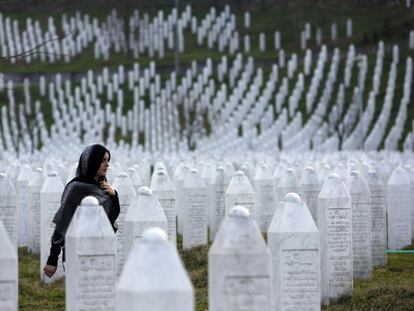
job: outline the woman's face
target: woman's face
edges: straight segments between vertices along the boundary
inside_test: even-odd
[[[109,167],[109,156],[108,152],[106,152],[103,159],[101,164],[98,170],[97,174],[99,177],[103,177],[106,176],[107,171]]]

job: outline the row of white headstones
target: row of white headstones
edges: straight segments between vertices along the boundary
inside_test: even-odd
[[[130,30],[126,32],[123,24],[124,20],[123,16],[119,17],[115,9],[102,22],[86,14],[82,15],[78,12],[75,16],[68,17],[65,13],[61,18],[61,29],[56,28],[54,17],[49,16],[46,30],[43,30],[39,21],[33,21],[31,17],[27,17],[25,30],[20,31],[19,21],[0,14],[0,52],[3,57],[10,57],[10,62],[15,63],[17,59],[14,55],[21,55],[25,62],[30,63],[37,59],[43,62],[54,62],[62,60],[69,62],[75,57],[80,55],[92,45],[95,59],[103,58],[108,61],[112,52],[118,53],[127,51],[131,52],[133,57],[138,58],[142,55],[146,55],[151,58],[164,58],[167,49],[172,50],[176,48],[178,53],[184,52],[186,31],[196,36],[196,41],[199,46],[207,45],[210,50],[215,48],[222,53],[226,52],[233,54],[241,50],[241,38],[243,42],[243,52],[251,53],[252,38],[257,36],[258,47],[261,52],[267,51],[266,34],[262,32],[258,34],[245,34],[242,38],[236,24],[236,15],[232,13],[228,5],[219,13],[213,6],[200,21],[193,15],[191,6],[186,6],[181,15],[174,8],[169,15],[160,10],[151,20],[147,13],[141,14],[136,9],[129,17],[128,22]],[[303,51],[307,48],[307,44],[313,37],[318,45],[322,45],[322,28],[316,27],[315,34],[312,34],[312,26],[308,21],[300,33],[300,46]],[[281,50],[281,34],[277,29],[273,35],[274,50]],[[336,21],[330,25],[330,38],[333,42],[337,39],[338,27]],[[251,13],[246,11],[243,18],[245,30],[249,30],[251,23]],[[352,19],[347,19],[346,24],[346,36],[351,37],[353,33]],[[414,49],[414,30],[408,34],[408,45],[410,49]],[[64,33],[63,37],[59,37],[58,33]]]
[[[401,156],[391,155],[387,164],[377,163],[378,167],[383,166],[378,174],[363,163],[351,161],[347,167],[340,163],[332,171],[327,164],[316,163],[319,174],[310,166],[303,170],[295,165],[288,169],[283,161],[276,165],[273,176],[266,163],[258,161],[255,167],[245,162],[237,172],[229,161],[225,166],[198,163],[201,173],[187,163],[177,161],[169,167],[157,162],[150,180],[148,162],[144,161],[115,177],[114,184],[119,194],[121,213],[118,220],[118,230],[115,235],[104,213],[94,198],[86,198],[77,210],[66,236],[66,305],[68,310],[78,310],[83,307],[100,305],[108,310],[114,309],[116,275],[120,276],[117,289],[118,310],[126,310],[131,303],[155,303],[147,291],[159,296],[157,310],[167,310],[165,306],[172,305],[171,310],[192,310],[194,305],[193,289],[174,248],[177,230],[182,236],[184,249],[208,244],[208,227],[213,244],[209,253],[209,302],[211,310],[228,309],[248,302],[250,309],[260,306],[311,306],[315,309],[335,298],[352,294],[353,279],[371,279],[373,267],[386,265],[387,238],[389,249],[398,249],[410,244],[414,233],[412,229],[414,185],[414,174],[409,166],[402,167],[391,164]],[[0,216],[2,221],[0,238],[2,249],[11,248],[0,260],[0,278],[5,299],[0,302],[14,310],[17,306],[17,245],[27,245],[32,252],[41,254],[40,268],[42,281],[50,282],[63,276],[62,265],[51,280],[41,274],[49,252],[53,215],[59,207],[63,186],[62,180],[48,163],[46,180],[40,167],[31,172],[29,166],[21,167],[16,180],[11,179],[5,174],[0,174]],[[144,230],[153,227],[161,228],[165,233],[155,230],[145,235]],[[174,172],[174,183],[169,179],[169,170]],[[175,299],[175,293],[182,291],[183,298]],[[261,232],[267,233],[268,245],[264,241]],[[67,178],[74,176],[72,169]],[[16,183],[17,195],[12,183]],[[413,162],[409,156],[407,163]]]
[[[228,5],[219,13],[213,6],[199,23],[197,16],[192,16],[192,7],[187,5],[181,16],[175,8],[165,17],[164,11],[158,11],[151,21],[147,13],[141,14],[136,10],[128,17],[128,25],[124,25],[124,17],[119,17],[115,9],[108,15],[103,22],[86,14],[82,15],[78,12],[75,16],[68,17],[65,13],[61,19],[61,29],[57,29],[53,16],[48,17],[46,32],[42,28],[39,20],[33,21],[31,17],[26,18],[26,26],[21,33],[19,26],[19,21],[0,15],[0,48],[2,57],[10,57],[10,62],[15,63],[17,59],[12,55],[22,55],[28,64],[39,58],[41,62],[54,62],[62,59],[66,62],[83,53],[90,45],[94,45],[94,57],[109,60],[111,52],[131,51],[133,56],[137,58],[141,55],[146,54],[150,57],[164,58],[166,49],[172,50],[176,48],[179,53],[184,52],[186,31],[191,27],[191,34],[195,35],[199,46],[206,44],[209,49],[213,49],[216,45],[219,52],[227,51],[233,54],[240,50],[240,34],[236,27],[236,15],[232,13]],[[301,48],[306,50],[306,42],[312,38],[311,23],[306,23],[305,28],[301,33]],[[258,38],[259,51],[266,51],[266,39],[264,33],[259,33]],[[281,31],[274,31],[274,48],[278,51],[281,47]],[[247,33],[243,38],[245,52],[251,52],[251,36]],[[244,17],[244,28],[249,30],[251,22],[250,12],[245,12]],[[330,31],[332,41],[337,39],[337,23],[332,23]],[[322,44],[322,28],[316,28],[315,38],[318,45]],[[349,18],[346,23],[346,33],[348,37],[352,36],[352,22]],[[60,38],[59,34],[63,32],[64,36]]]
[[[407,119],[407,109],[411,93],[413,68],[411,56],[401,63],[399,46],[393,46],[386,85],[381,85],[386,68],[384,43],[380,41],[377,51],[371,89],[367,86],[368,66],[368,56],[357,55],[354,46],[350,45],[346,56],[343,80],[339,80],[340,51],[336,48],[329,63],[327,48],[323,45],[314,63],[311,49],[306,51],[302,68],[296,54],[292,54],[286,62],[284,54],[278,63],[272,64],[271,71],[266,81],[262,68],[255,69],[253,57],[245,61],[239,53],[230,65],[226,56],[217,64],[217,71],[209,58],[200,70],[195,62],[180,81],[173,71],[163,86],[154,62],[145,69],[136,64],[129,71],[122,66],[112,73],[105,67],[101,73],[88,72],[82,79],[79,86],[74,86],[72,81],[59,74],[47,84],[45,77],[40,77],[38,86],[41,100],[34,102],[29,80],[25,80],[23,87],[23,102],[19,101],[11,80],[7,84],[8,104],[1,106],[0,151],[0,157],[13,159],[16,155],[16,145],[21,145],[20,150],[23,154],[42,146],[44,154],[65,154],[67,150],[54,150],[62,141],[70,149],[81,142],[104,141],[104,132],[108,144],[114,144],[117,130],[125,140],[130,134],[132,148],[138,148],[140,135],[146,138],[140,148],[146,151],[173,151],[187,149],[185,131],[194,131],[197,139],[197,148],[206,151],[220,151],[224,146],[242,150],[259,147],[263,150],[275,150],[315,149],[323,151],[338,150],[340,133],[344,141],[342,148],[348,150],[358,149],[377,150],[384,140],[384,147],[389,150],[398,149],[399,142],[403,137]],[[402,98],[395,98],[396,79],[401,66],[405,71]],[[42,105],[51,105],[52,127],[47,128],[42,110]],[[399,102],[397,117],[387,134],[392,109],[395,101]],[[207,136],[202,130],[202,112],[206,115],[212,132]],[[404,149],[413,149],[413,132],[410,131],[404,138]],[[131,95],[134,104],[127,111],[124,98]],[[376,102],[384,102],[381,112],[375,120]],[[35,124],[29,124],[26,115],[35,111]],[[185,116],[184,135],[180,125],[180,110]],[[299,102],[304,97],[306,101],[306,113],[299,108]],[[357,85],[351,85],[352,73],[357,73]],[[190,123],[191,115],[195,111],[198,122]],[[353,93],[352,98],[344,98],[347,90]],[[367,105],[363,103],[363,94],[368,94]],[[0,78],[0,88],[5,89],[4,80]],[[309,88],[305,90],[305,80],[308,76]],[[351,102],[345,112],[346,101]],[[328,113],[328,122],[322,117]],[[385,96],[380,95],[385,87]],[[301,120],[307,117],[306,124]],[[325,67],[329,64],[327,75]]]

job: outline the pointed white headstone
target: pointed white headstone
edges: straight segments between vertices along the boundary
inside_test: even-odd
[[[235,206],[227,215],[220,226],[214,242],[210,248],[208,261],[209,285],[209,310],[213,311],[224,310],[271,310],[271,304],[270,253],[262,236],[259,227],[252,217],[250,212],[247,208],[240,206]]]
[[[18,309],[18,259],[16,247],[10,242],[9,236],[4,227],[2,221],[0,221],[0,250],[1,248],[0,257],[0,310],[17,311]]]
[[[22,166],[17,179],[16,193],[17,193],[18,220],[19,246],[28,246],[28,239],[29,235],[28,228],[29,217],[30,215],[29,202],[30,194],[28,186],[29,182],[32,173],[30,167],[26,166]]]
[[[323,185],[318,199],[319,217],[319,229],[321,241],[321,291],[323,302],[328,303],[330,299],[336,299],[343,296],[348,296],[352,295],[353,283],[352,250],[352,211],[350,195],[345,185],[338,175],[332,174],[327,179]]]
[[[299,182],[299,180],[293,168],[288,168],[285,172],[281,177],[279,182],[276,188],[276,204],[278,205],[280,200],[283,200],[286,194],[291,192],[296,193],[300,193]]]
[[[116,292],[118,311],[136,310],[167,311],[174,311],[178,310],[189,311],[194,311],[194,290],[189,277],[182,263],[175,246],[167,241],[167,235],[162,229],[154,227],[146,230],[140,242],[134,245],[126,262]]]
[[[255,198],[255,193],[247,176],[241,171],[236,171],[230,181],[227,189],[225,195],[225,205],[226,215],[230,212],[233,207],[237,205],[241,205],[248,209],[253,218],[256,219]]]
[[[139,242],[145,229],[152,227],[158,227],[166,231],[167,231],[167,219],[156,196],[154,196],[151,190],[147,187],[141,187],[138,192],[137,196],[132,199],[130,206],[125,216],[124,221],[125,230],[124,233],[124,260],[127,260],[130,251],[134,243]]]
[[[352,236],[353,270],[353,274],[354,280],[359,279],[370,279],[372,275],[372,265],[371,242],[371,202],[369,189],[364,181],[358,171],[352,171],[350,177],[350,187],[349,189],[351,197],[352,211]]]
[[[208,204],[207,189],[203,179],[199,175],[196,169],[191,170],[183,184],[184,206],[183,216],[184,220],[183,237],[183,248],[188,249],[196,246],[207,245],[208,241],[208,232],[207,228],[208,218]]]
[[[43,268],[47,261],[49,255],[51,244],[51,239],[55,226],[52,221],[55,214],[59,208],[61,203],[61,198],[64,188],[62,181],[56,172],[52,171],[48,175],[42,187],[40,194],[40,205],[41,209],[40,214],[41,239],[40,254],[40,271],[41,281],[45,283],[51,283],[63,277],[64,275],[62,264],[58,264],[57,270],[51,278],[47,277],[43,272]],[[61,263],[62,254],[59,255],[59,263]]]
[[[104,310],[115,310],[115,301],[116,269],[117,265],[116,258],[116,239],[115,234],[104,210],[99,204],[96,198],[89,196],[82,200],[74,215],[65,238],[66,256],[66,310],[70,311],[99,309]]]
[[[274,186],[273,181],[273,177],[270,171],[267,166],[262,163],[257,167],[254,178],[253,182],[256,196],[256,205],[257,221],[262,232],[267,232],[273,216],[276,206],[276,204],[273,190]]]
[[[212,214],[211,219],[210,230],[210,234],[211,240],[213,240],[221,223],[225,216],[225,193],[228,186],[229,181],[229,177],[226,173],[224,167],[218,166],[215,173],[214,180],[212,186],[213,190],[213,206],[209,206],[210,212]]]
[[[29,182],[30,202],[29,200],[30,215],[29,228],[30,228],[29,232],[30,236],[29,241],[29,250],[34,253],[40,253],[40,192],[44,182],[43,170],[40,168],[33,169],[32,178]]]
[[[118,228],[116,232],[117,244],[117,257],[118,265],[117,270],[118,276],[121,274],[123,265],[125,260],[124,251],[124,236],[125,226],[124,222],[125,216],[129,208],[131,202],[136,195],[135,189],[130,179],[126,173],[122,172],[114,179],[113,185],[116,190],[118,194],[119,201],[120,207],[120,213],[116,221]]]
[[[401,167],[396,167],[390,177],[387,186],[387,207],[388,215],[387,213],[388,220],[387,224],[388,228],[388,248],[393,250],[396,249],[400,249],[411,244],[411,206],[410,202],[411,198],[410,189],[410,181],[408,175]]]
[[[11,181],[5,173],[0,173],[0,221],[2,221],[6,231],[7,231],[10,240],[14,246],[17,251],[18,245],[18,223],[17,204],[16,193],[13,185]]]
[[[285,197],[276,210],[274,217],[268,231],[268,245],[271,253],[272,269],[272,278],[273,284],[272,288],[273,305],[275,310],[320,310],[321,289],[320,276],[320,239],[318,230],[308,209],[305,202],[301,201],[300,196],[294,193],[289,193]]]
[[[177,226],[176,218],[177,216],[175,202],[175,189],[166,170],[160,168],[156,173],[156,178],[154,179],[154,183],[151,183],[151,188],[154,194],[158,199],[162,208],[167,219],[168,225],[168,239],[174,244],[176,244]]]
[[[320,182],[316,173],[312,167],[307,167],[302,177],[300,185],[301,197],[306,204],[311,214],[316,225],[318,226],[318,198],[321,188]]]
[[[373,267],[382,266],[386,266],[387,262],[387,255],[386,251],[387,247],[386,207],[385,190],[383,183],[375,171],[369,171],[367,175],[367,185],[370,191],[371,197],[371,229],[372,265]]]

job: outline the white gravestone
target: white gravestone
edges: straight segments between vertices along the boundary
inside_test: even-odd
[[[351,198],[352,212],[352,236],[353,270],[353,274],[354,280],[359,279],[370,279],[372,275],[372,265],[371,242],[371,202],[369,189],[364,181],[358,171],[352,171],[350,175],[350,186],[349,190]]]
[[[386,210],[385,187],[375,171],[369,171],[367,174],[367,185],[370,191],[371,197],[371,231],[372,265],[373,267],[382,266],[386,266],[387,262],[387,255],[386,251],[387,247],[386,215]]]
[[[126,173],[122,172],[114,179],[113,185],[116,190],[118,194],[119,201],[120,207],[120,213],[116,221],[117,225],[116,237],[117,239],[117,270],[118,276],[121,274],[124,261],[124,223],[125,216],[129,208],[132,199],[136,196],[136,192],[134,187],[130,179]]]
[[[31,169],[27,166],[22,166],[17,179],[17,183],[16,190],[17,196],[18,218],[18,226],[19,242],[19,246],[28,246],[28,234],[29,210],[29,199],[30,195],[28,187],[29,181],[31,178]]]
[[[142,235],[145,230],[151,227],[158,227],[166,231],[167,231],[167,219],[156,196],[154,196],[151,190],[147,187],[141,187],[138,191],[138,195],[134,197],[126,214],[124,220],[124,261],[127,259],[134,243],[142,238]]]
[[[410,181],[410,187],[411,201],[410,199],[411,207],[411,223],[412,235],[412,239],[414,239],[414,225],[413,227],[414,219],[414,172],[410,166],[405,164],[404,169],[408,176]]]
[[[149,228],[143,234],[141,241],[133,246],[116,289],[117,311],[174,311],[178,310],[183,311],[194,311],[194,290],[189,277],[178,254],[175,245],[167,241],[167,235],[161,228]]]
[[[262,232],[266,232],[268,229],[272,219],[276,206],[275,198],[273,190],[274,186],[273,181],[273,177],[270,171],[267,166],[263,164],[259,164],[259,166],[257,167],[253,181],[256,197],[256,205],[257,221]]]
[[[212,218],[211,224],[210,231],[211,240],[214,240],[215,236],[220,225],[225,216],[225,193],[228,186],[229,181],[229,177],[226,173],[224,168],[220,166],[217,166],[212,187],[213,187],[213,207],[210,207],[211,212],[213,213]]]
[[[330,299],[336,299],[343,296],[348,296],[352,295],[353,283],[352,250],[352,212],[350,195],[345,185],[338,175],[332,174],[327,179],[323,185],[318,199],[319,217],[319,229],[321,241],[321,291],[323,302],[328,303]]]
[[[270,253],[262,236],[259,228],[247,208],[240,206],[235,206],[227,215],[220,226],[209,252],[208,264],[209,296],[209,311],[228,310],[253,310],[260,311],[271,310],[271,287],[270,264]]]
[[[40,253],[40,192],[44,182],[43,170],[40,168],[33,169],[32,178],[29,182],[30,201],[29,202],[30,214],[29,229],[29,250],[33,253]]]
[[[300,193],[300,187],[299,180],[293,168],[288,168],[285,172],[281,177],[277,186],[276,187],[276,204],[278,205],[280,200],[283,200],[286,194],[291,192],[296,193]]]
[[[82,200],[73,217],[69,227],[65,238],[66,256],[66,311],[83,310],[115,310],[115,298],[116,272],[117,265],[116,256],[116,239],[115,234],[104,210],[99,204],[96,198],[89,196]]]
[[[388,249],[400,249],[411,244],[411,206],[410,202],[411,198],[410,187],[410,181],[407,173],[400,167],[396,167],[390,177],[387,186],[387,207],[388,215],[387,213],[388,221],[387,223],[388,227]]]
[[[5,229],[3,225],[2,221],[0,221],[0,250],[1,248],[0,257],[0,310],[11,311],[18,311],[18,258],[16,248],[12,243],[9,238],[8,234]]]
[[[158,199],[162,208],[167,219],[168,225],[168,239],[174,244],[176,244],[177,226],[176,217],[177,217],[175,201],[175,189],[173,184],[166,170],[158,170],[156,173],[156,177],[151,185],[153,193]]]
[[[0,173],[0,221],[2,221],[6,231],[7,231],[10,240],[14,246],[17,251],[18,245],[18,219],[17,202],[16,193],[13,185],[11,181],[5,173]]]
[[[183,217],[184,221],[183,236],[183,248],[186,249],[202,245],[207,245],[208,241],[208,230],[207,226],[208,220],[208,205],[207,188],[203,179],[199,175],[198,170],[192,169],[185,179],[183,186],[184,204]]]
[[[247,176],[241,171],[236,171],[230,181],[227,189],[225,195],[225,204],[226,216],[235,205],[239,205],[243,206],[249,210],[253,218],[256,219],[255,198],[255,193]]]
[[[56,172],[52,171],[48,175],[42,187],[40,195],[40,208],[41,206],[40,215],[41,237],[40,256],[40,271],[41,281],[45,283],[51,283],[63,277],[64,273],[61,260],[62,254],[59,255],[59,262],[56,273],[50,278],[43,273],[43,268],[47,261],[49,255],[51,244],[51,239],[55,226],[52,221],[55,214],[59,208],[61,203],[61,198],[64,188],[62,181]]]
[[[318,226],[318,198],[321,188],[320,182],[319,181],[318,176],[312,167],[307,167],[301,179],[300,186],[300,192],[302,200],[305,202],[311,214],[316,225]]]
[[[268,246],[271,253],[272,267],[272,278],[273,284],[272,289],[273,305],[273,309],[282,311],[295,310],[320,310],[321,291],[320,276],[320,239],[318,230],[308,209],[305,202],[301,201],[300,197],[294,193],[289,193],[285,197],[277,209],[268,231]]]

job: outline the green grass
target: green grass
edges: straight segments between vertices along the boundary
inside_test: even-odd
[[[387,267],[374,269],[372,280],[368,281],[355,281],[352,297],[343,298],[322,309],[327,311],[364,310],[386,311],[391,310],[413,310],[414,306],[414,254],[389,254]],[[31,254],[22,248],[19,248],[19,310],[64,310],[64,280],[50,285],[44,285],[39,280],[39,256]],[[180,255],[189,274],[195,289],[197,311],[204,311],[208,309],[208,247],[204,246],[184,251],[181,247],[181,239],[178,238],[178,247]],[[414,249],[414,244],[407,248]]]

